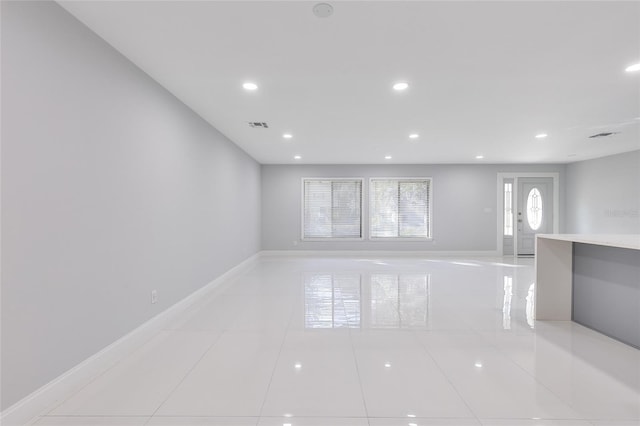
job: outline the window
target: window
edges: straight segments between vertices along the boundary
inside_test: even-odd
[[[542,223],[543,206],[541,194],[537,188],[533,188],[529,193],[527,200],[527,217],[528,223],[531,229],[535,231],[539,229]]]
[[[362,234],[361,218],[362,202],[362,179],[303,179],[303,239],[322,239],[327,238],[338,239],[342,238],[346,239],[361,238]]]
[[[513,221],[512,198],[512,183],[504,183],[504,219],[503,236],[513,236]]]
[[[370,238],[417,238],[426,239],[431,238],[431,179],[425,178],[407,178],[405,179],[371,179],[370,184]]]

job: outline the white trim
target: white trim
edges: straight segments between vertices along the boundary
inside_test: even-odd
[[[503,185],[504,178],[513,178],[514,182],[512,199],[517,203],[518,198],[518,178],[541,177],[547,177],[552,178],[553,186],[553,234],[559,233],[560,201],[559,193],[560,177],[558,172],[497,172],[497,194],[499,194],[497,198],[497,236],[497,251],[501,256],[503,252],[503,233],[502,229],[504,218],[504,210],[502,209]],[[517,257],[518,232],[514,222],[514,233],[513,237],[514,251],[513,257]]]
[[[323,238],[316,237],[312,238],[301,238],[300,242],[330,242],[330,243],[343,241],[348,242],[362,241],[365,239],[363,238],[356,238],[348,237],[350,238],[330,237],[325,237]]]
[[[369,237],[369,241],[373,241],[394,242],[429,242],[433,241],[433,237]]]
[[[446,251],[424,250],[265,250],[260,253],[264,256],[320,256],[333,257],[337,256],[342,257],[425,257],[499,257],[501,256],[497,250],[475,251]]]
[[[212,281],[166,309],[95,354],[91,356],[6,409],[0,413],[0,424],[4,426],[17,425],[22,425],[43,414],[55,404],[59,403],[71,394],[79,390],[122,358],[149,340],[179,314],[191,306],[224,281],[249,267],[262,254],[258,252],[227,271]]]

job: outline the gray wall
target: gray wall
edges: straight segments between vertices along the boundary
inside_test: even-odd
[[[558,172],[560,176],[560,200],[563,196],[564,165],[318,165],[262,165],[262,250],[423,250],[446,251],[492,251],[497,249],[497,214],[496,210],[497,196],[497,172]],[[433,241],[426,242],[404,241],[368,241],[368,231],[365,226],[365,239],[361,241],[341,241],[333,242],[301,241],[301,181],[302,177],[365,177],[364,218],[368,215],[368,178],[373,177],[431,177],[433,194]],[[560,230],[563,224],[560,218]],[[561,202],[560,211],[564,208]]]
[[[572,320],[640,349],[640,251],[632,249],[573,243],[573,280],[572,303]]]
[[[2,2],[2,330],[2,410],[93,354],[260,250],[260,166],[223,136],[55,3]],[[150,290],[158,289],[159,303],[150,305]]]
[[[568,164],[566,168],[567,177],[566,196],[567,209],[566,218],[566,229],[568,233],[627,233],[640,234],[640,150],[586,161]]]

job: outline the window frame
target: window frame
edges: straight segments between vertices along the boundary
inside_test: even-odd
[[[536,185],[527,194],[526,206],[525,210],[527,223],[529,227],[532,231],[538,231],[543,224],[544,218],[544,204],[542,194]],[[535,205],[535,198],[539,198],[539,205]],[[533,210],[535,215],[534,217],[535,223],[532,219],[532,212]],[[536,225],[534,228],[534,224]]]
[[[346,241],[344,242],[362,241],[365,239],[364,234],[365,226],[364,228],[365,216],[364,212],[365,188],[365,179],[361,177],[303,177],[301,180],[300,227],[300,241],[311,242],[329,242]],[[359,181],[360,183],[360,237],[305,237],[305,181],[319,181],[342,182],[346,182]]]
[[[502,238],[506,238],[513,239],[515,222],[514,213],[514,201],[513,197],[514,193],[514,182],[510,181],[509,182],[503,181],[503,192],[502,194],[503,210]],[[507,193],[509,194],[510,205],[507,207]],[[512,233],[509,234],[506,233],[508,227]],[[509,185],[509,193],[507,190],[507,185]]]
[[[369,200],[367,216],[368,216],[368,241],[386,241],[390,242],[394,241],[423,242],[433,241],[433,177],[370,177],[368,183],[368,190]],[[424,181],[428,182],[428,187],[429,197],[427,205],[428,205],[428,218],[427,237],[403,237],[399,236],[391,237],[376,237],[372,236],[372,222],[371,218],[373,213],[373,206],[374,198],[371,194],[374,188],[373,183],[375,181],[404,181],[408,182],[417,181]]]

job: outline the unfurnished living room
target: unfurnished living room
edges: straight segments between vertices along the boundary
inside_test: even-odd
[[[1,268],[0,425],[419,426],[638,426],[640,422],[640,1],[169,1],[0,1],[1,35]]]

